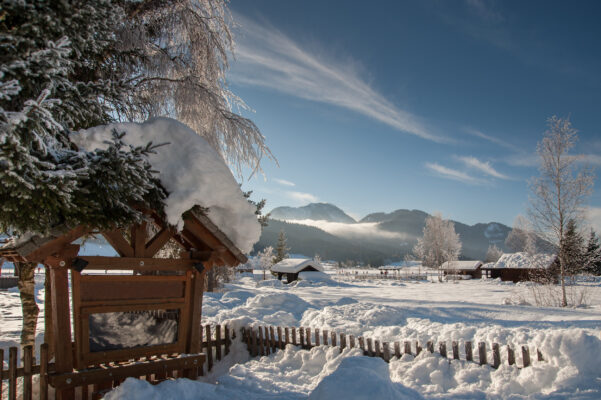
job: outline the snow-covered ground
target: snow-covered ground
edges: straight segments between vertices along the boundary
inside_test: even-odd
[[[380,280],[338,281],[311,283],[303,281],[287,286],[276,280],[258,281],[248,275],[228,285],[222,293],[206,293],[203,302],[203,323],[258,324],[320,328],[387,341],[419,340],[423,343],[428,340],[483,341],[517,346],[526,344],[540,349],[545,358],[544,362],[533,361],[533,367],[522,369],[506,366],[505,347],[501,347],[503,366],[497,370],[464,361],[452,361],[424,352],[416,358],[407,355],[388,364],[380,360],[360,356],[359,351],[346,349],[341,355],[333,348],[319,347],[307,351],[290,348],[265,357],[250,360],[241,344],[201,382],[177,381],[151,386],[142,381],[128,380],[107,398],[182,399],[321,399],[343,397],[347,399],[375,398],[445,398],[478,399],[482,398],[601,399],[601,286],[598,281],[586,284],[590,306],[573,309],[531,307],[531,290],[527,284],[513,284],[489,279],[442,283]],[[0,291],[0,305],[3,311],[0,317],[0,346],[18,343],[20,310],[17,290]],[[38,299],[43,300],[43,288],[38,280]]]

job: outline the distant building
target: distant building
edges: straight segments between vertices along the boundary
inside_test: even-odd
[[[478,260],[471,260],[467,261],[448,261],[443,263],[441,267],[443,271],[445,276],[452,276],[456,277],[460,279],[478,279],[482,278],[482,267],[483,263]]]
[[[482,269],[486,277],[494,279],[499,278],[503,281],[511,281],[515,282],[532,280],[535,275],[539,272],[544,272],[553,275],[557,275],[558,266],[557,261],[557,256],[552,254],[546,254],[542,253],[531,255],[524,252],[508,253],[502,255],[496,263],[490,263],[485,265]]]
[[[285,274],[288,284],[298,279],[301,272],[315,271],[324,273],[323,266],[317,261],[310,259],[289,258],[281,261],[271,267],[271,272],[276,274],[280,281]]]

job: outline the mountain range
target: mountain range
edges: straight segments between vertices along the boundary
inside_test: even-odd
[[[279,207],[272,210],[268,225],[264,228],[260,240],[255,246],[256,252],[267,246],[275,246],[279,232],[283,230],[286,234],[291,253],[311,256],[318,254],[324,259],[340,261],[353,260],[374,265],[380,265],[391,262],[402,260],[406,253],[410,253],[418,238],[422,236],[426,218],[430,215],[420,210],[401,209],[388,213],[382,212],[372,213],[357,221],[335,205],[324,203],[312,203],[302,207]],[[461,259],[477,259],[484,260],[489,245],[493,244],[505,251],[505,239],[512,228],[497,222],[468,225],[457,221],[453,221],[462,242]]]

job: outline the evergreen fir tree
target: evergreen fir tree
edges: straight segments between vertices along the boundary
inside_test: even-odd
[[[594,275],[601,275],[601,245],[598,237],[593,229],[591,229],[586,251],[585,256],[585,271]]]
[[[278,236],[278,240],[276,248],[276,253],[273,259],[273,264],[275,264],[289,257],[288,251],[291,249],[287,247],[287,239],[284,231],[282,230],[281,230]]]
[[[585,248],[583,236],[578,231],[575,221],[571,218],[567,224],[565,233],[562,242],[561,249],[565,262],[565,272],[567,276],[573,276],[583,271],[585,262]]]

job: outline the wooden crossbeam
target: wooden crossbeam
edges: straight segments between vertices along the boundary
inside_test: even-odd
[[[169,240],[174,234],[173,230],[169,228],[164,228],[156,234],[146,245],[144,255],[146,257],[153,257]]]
[[[120,256],[125,257],[134,257],[134,249],[125,239],[121,230],[112,230],[110,231],[101,232],[103,236],[107,241],[117,252]]]
[[[150,270],[154,271],[159,270],[180,270],[192,267],[197,263],[201,262],[201,260],[195,259],[164,259],[140,257],[114,257],[92,256],[80,256],[79,259],[83,259],[88,263],[85,270],[140,270],[138,271]]]

